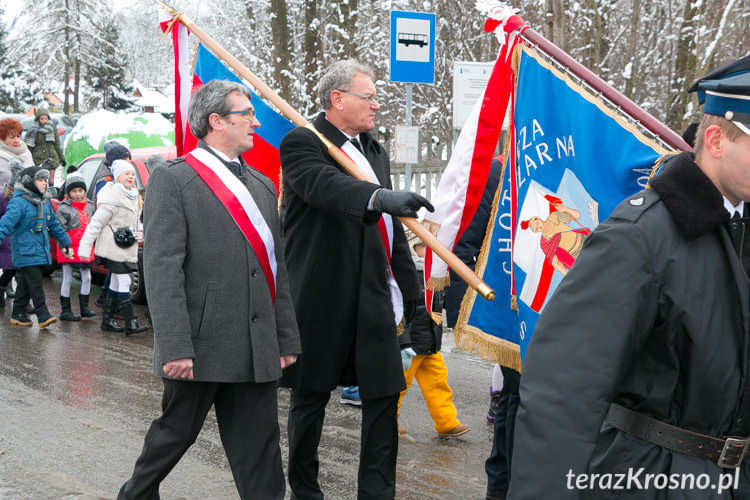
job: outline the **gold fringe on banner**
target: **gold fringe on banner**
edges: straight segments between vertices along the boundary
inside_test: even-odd
[[[561,71],[558,67],[551,63],[545,55],[533,47],[521,46],[521,50],[525,51],[528,56],[533,58],[543,67],[552,73],[574,91],[601,110],[604,114],[616,121],[621,127],[629,131],[640,141],[662,155],[672,152],[661,143],[655,139],[646,135],[637,125],[625,119],[613,109],[611,105],[607,105],[605,100],[599,95],[594,94],[580,83],[572,78],[570,73]],[[517,67],[513,70],[517,73]],[[520,53],[519,56],[519,65],[520,63]],[[517,56],[514,52],[514,58]]]
[[[661,156],[655,161],[650,174],[648,182],[645,189],[651,189],[650,181],[654,176],[667,158],[673,155],[679,154],[683,151],[672,151],[674,152],[669,152]]]

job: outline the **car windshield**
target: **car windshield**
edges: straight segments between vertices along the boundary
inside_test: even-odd
[[[90,186],[99,167],[103,161],[103,158],[93,158],[83,162],[75,172],[79,174],[83,177],[86,184],[87,190]]]

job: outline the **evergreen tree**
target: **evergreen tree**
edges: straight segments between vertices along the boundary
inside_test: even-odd
[[[103,109],[116,110],[125,110],[133,107],[133,100],[130,96],[133,90],[132,86],[125,81],[125,69],[127,65],[127,56],[121,52],[119,37],[119,31],[117,25],[111,17],[105,25],[103,42],[96,47],[97,54],[91,59],[97,63],[86,66],[86,79],[93,90],[102,96],[100,104]]]
[[[35,105],[42,100],[43,96],[38,84],[33,81],[23,67],[13,64],[8,54],[7,38],[8,34],[4,24],[0,24],[0,111],[16,113],[26,110],[30,106]],[[0,18],[3,18],[4,11],[0,6]]]

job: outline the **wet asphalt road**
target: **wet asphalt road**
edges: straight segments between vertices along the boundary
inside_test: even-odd
[[[150,422],[159,415],[162,383],[151,371],[153,339],[151,332],[137,339],[99,330],[99,317],[76,323],[57,322],[47,329],[10,327],[10,304],[0,311],[0,498],[114,498],[122,483],[129,477]],[[485,421],[493,365],[455,348],[450,330],[443,337],[443,351],[460,420],[472,427],[472,432],[451,441],[437,437],[416,381],[404,399],[399,424],[409,432],[400,438],[397,475],[397,499],[446,498],[483,499],[486,485],[484,463],[491,446],[491,429]],[[161,485],[162,498],[238,498],[212,410],[196,443]],[[335,391],[328,406],[319,453],[321,462],[320,483],[327,498],[355,498],[359,443],[360,412],[357,408],[341,405]],[[278,390],[282,449],[286,469],[286,419],[289,397],[287,389]],[[59,315],[59,273],[44,280],[51,312]],[[78,281],[74,281],[73,308],[77,310]],[[140,321],[144,322],[143,306],[135,306]],[[92,304],[100,289],[92,288]]]

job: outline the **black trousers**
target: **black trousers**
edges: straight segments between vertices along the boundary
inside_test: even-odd
[[[17,288],[14,299],[13,308],[13,313],[25,313],[25,309],[31,298],[36,314],[48,312],[43,287],[43,281],[42,266],[28,266],[19,268],[16,278],[17,280]]]
[[[519,390],[520,384],[520,373],[510,368],[501,367],[503,375],[503,386],[494,424],[493,445],[491,453],[485,464],[485,470],[488,477],[487,493],[499,498],[504,498],[507,494],[511,476],[512,449],[516,415],[520,404]]]
[[[17,269],[3,269],[0,275],[0,288],[4,288],[8,287],[12,279],[17,273]]]
[[[396,466],[398,446],[397,417],[397,405],[399,394],[385,397],[372,399],[362,399],[362,420],[360,458],[358,476],[358,499],[392,499],[395,495]],[[289,483],[292,490],[292,498],[303,499],[323,499],[323,494],[318,483],[318,473],[319,467],[318,452],[326,406],[331,392],[319,392],[302,389],[292,389],[288,425],[289,453]]]
[[[136,463],[132,477],[121,488],[118,498],[159,498],[159,485],[195,441],[202,427],[207,413],[214,404],[221,438],[241,499],[284,499],[285,487],[279,441],[279,431],[277,407],[277,382],[259,384],[253,383],[220,383],[183,381],[164,379],[164,389],[161,416],[153,421],[146,435],[143,449]]]

